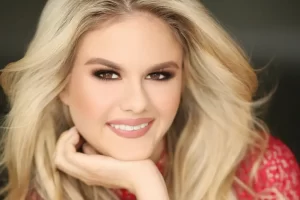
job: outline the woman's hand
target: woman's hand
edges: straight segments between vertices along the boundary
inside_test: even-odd
[[[88,185],[101,186],[108,188],[124,188],[136,194],[137,198],[140,200],[146,200],[150,199],[165,200],[169,199],[164,181],[161,174],[155,165],[151,160],[131,161],[121,161],[105,156],[99,154],[90,146],[86,143],[82,145],[83,153],[77,151],[76,147],[80,141],[80,135],[74,127],[73,128],[63,133],[59,139],[57,145],[54,160],[56,167],[60,170],[80,180]]]

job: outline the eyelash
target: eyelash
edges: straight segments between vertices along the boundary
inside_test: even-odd
[[[109,75],[115,74],[120,77],[119,73],[116,72],[111,70],[97,70],[93,72],[93,75],[99,79],[107,81],[113,80],[117,80],[120,78],[115,78],[117,79],[113,78],[112,80],[112,78],[108,78],[102,77],[100,76],[104,76],[106,74],[111,74]]]
[[[107,81],[120,80],[120,74],[112,70],[97,70],[93,72],[93,74],[94,76],[101,80]],[[162,75],[165,77],[161,79],[151,79],[149,80],[161,81],[165,81],[169,80],[174,77],[174,74],[170,72],[163,71],[159,71],[157,72],[153,72],[147,75],[148,76],[158,75],[158,76]],[[118,76],[118,78],[108,78],[102,77],[106,74],[110,74],[108,75],[113,76],[114,74]]]

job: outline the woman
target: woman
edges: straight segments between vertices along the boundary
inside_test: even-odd
[[[11,109],[5,121],[4,149],[2,164],[8,169],[9,181],[5,189],[7,200],[24,199],[65,200],[106,200],[111,199],[168,200],[263,199],[299,199],[299,167],[292,153],[284,144],[268,135],[266,129],[253,115],[252,97],[256,88],[256,76],[241,51],[221,28],[215,23],[201,4],[192,0],[49,0],[43,12],[36,34],[23,59],[7,66],[2,72],[1,83],[10,101]]]

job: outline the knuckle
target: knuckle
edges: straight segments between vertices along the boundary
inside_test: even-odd
[[[65,135],[70,132],[69,131],[69,130],[66,130],[62,132],[61,135]]]
[[[56,156],[54,159],[54,164],[59,167],[60,165],[61,167],[62,159],[60,157]]]
[[[83,182],[88,186],[93,186],[92,182],[88,180],[84,180]]]
[[[63,166],[65,162],[65,161],[64,157],[60,154],[57,154],[57,152],[54,156],[54,160],[53,158],[54,165],[58,167],[59,168]]]
[[[62,139],[63,138],[64,138],[68,135],[69,131],[70,130],[65,130],[67,131],[62,132],[59,136],[58,140],[61,141]]]

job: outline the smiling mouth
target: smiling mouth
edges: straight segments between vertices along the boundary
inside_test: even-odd
[[[111,121],[106,125],[117,135],[124,138],[138,138],[143,136],[146,135],[146,134],[152,126],[154,119],[146,118],[142,119],[122,120]]]
[[[139,125],[133,126],[122,124],[108,124],[112,127],[119,130],[126,131],[133,131],[142,129],[148,126],[150,124],[148,123],[144,123]]]

